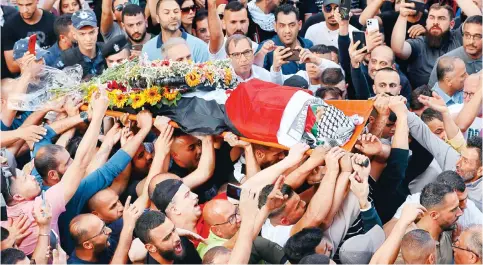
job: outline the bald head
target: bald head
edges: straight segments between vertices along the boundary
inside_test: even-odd
[[[233,204],[226,200],[211,200],[205,204],[203,211],[203,217],[206,223],[212,226],[216,224],[222,223],[226,221],[226,216],[229,215],[233,214],[233,210],[234,206]]]
[[[436,70],[437,76],[438,81],[443,81],[445,77],[447,77],[454,72],[457,65],[464,65],[464,62],[460,59],[456,57],[450,56],[444,56],[439,59]]]
[[[69,230],[71,235],[75,242],[76,246],[81,246],[83,241],[88,238],[87,237],[88,233],[98,222],[102,222],[96,215],[90,214],[81,214],[77,216],[70,222]]]
[[[432,239],[431,235],[427,231],[420,229],[416,229],[407,233],[403,238],[401,244],[401,253],[404,260],[406,264],[426,264],[431,261],[434,262],[435,255],[436,249],[436,242]]]
[[[385,45],[380,45],[378,46],[372,50],[371,54],[371,58],[375,56],[383,56],[389,59],[390,57],[390,64],[392,65],[395,61],[395,55],[393,51],[389,46]]]
[[[481,258],[483,254],[482,251],[483,247],[482,240],[483,235],[482,230],[483,230],[482,226],[477,224],[473,224],[464,230],[460,236],[460,237],[464,236],[466,240],[465,241],[466,245],[469,249],[473,251]]]

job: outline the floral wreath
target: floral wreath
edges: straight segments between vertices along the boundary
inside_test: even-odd
[[[121,109],[127,107],[138,109],[143,107],[147,104],[160,108],[164,105],[170,106],[177,105],[177,101],[181,99],[182,94],[196,90],[207,91],[212,91],[218,89],[226,90],[235,88],[237,84],[234,72],[229,60],[210,61],[205,63],[194,63],[190,61],[185,61],[181,62],[166,60],[159,60],[147,62],[136,61],[128,61],[120,65],[107,69],[99,76],[85,83],[81,83],[81,89],[84,93],[85,100],[89,101],[91,96],[98,88],[100,84],[106,84],[108,95],[110,102],[110,108],[116,108]]]

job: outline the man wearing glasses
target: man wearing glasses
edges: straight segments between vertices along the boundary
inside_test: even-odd
[[[482,226],[474,224],[470,226],[464,230],[456,241],[452,245],[454,254],[455,264],[482,264]]]
[[[238,82],[245,82],[255,78],[268,82],[271,82],[270,72],[263,68],[253,64],[254,56],[251,41],[247,36],[236,34],[228,38],[225,45],[226,53],[231,60],[234,70],[237,76]]]
[[[440,58],[449,56],[458,58],[464,61],[468,74],[472,74],[478,72],[482,69],[482,15],[470,16],[472,17],[467,18],[463,26],[463,46],[451,51],[440,57]],[[437,67],[438,63],[436,63],[431,73],[428,86],[432,88],[437,81]]]

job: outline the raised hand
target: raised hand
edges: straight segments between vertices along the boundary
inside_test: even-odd
[[[128,196],[128,197],[125,204],[123,214],[123,228],[126,227],[133,230],[135,226],[136,222],[143,212],[143,210],[137,208],[135,204],[131,204],[130,202],[131,200],[131,196]]]
[[[160,132],[167,126],[168,126],[171,119],[165,116],[156,116],[154,123],[154,127],[160,131]]]
[[[172,136],[174,131],[174,129],[171,125],[167,124],[160,128],[160,134],[156,140],[155,145],[155,151],[156,153],[165,154],[165,155],[169,153],[170,151],[171,146],[173,142]]]
[[[113,146],[119,142],[122,134],[122,131],[120,127],[120,124],[116,122],[106,134],[104,138],[104,141],[110,141],[110,144]]]
[[[368,178],[363,178],[359,181],[357,177],[358,173],[357,171],[352,173],[349,177],[350,183],[350,188],[351,190],[354,194],[358,198],[361,209],[367,208],[368,206],[368,201],[369,189]]]
[[[392,96],[394,97],[390,97],[388,106],[391,111],[392,111],[398,116],[407,114],[408,110],[406,104],[406,98],[402,96]]]
[[[379,115],[388,116],[390,115],[389,102],[389,96],[385,94],[379,94],[375,96],[374,107],[378,113]]]
[[[71,117],[76,115],[79,114],[79,109],[82,105],[84,102],[80,99],[73,96],[68,96],[70,97],[67,97],[63,107],[68,116],[70,116]]]
[[[344,156],[346,151],[343,149],[339,147],[334,147],[327,153],[325,161],[327,170],[327,173],[331,172],[335,173],[339,173],[339,160]]]
[[[108,99],[106,90],[104,89],[99,88],[91,97],[91,104],[93,115],[97,115],[104,116],[105,113],[109,105],[109,99]]]
[[[365,34],[366,38],[367,49],[369,53],[373,51],[372,50],[378,46],[383,45],[384,41],[383,40],[383,34],[378,31],[370,31],[372,32],[368,32]]]
[[[283,160],[287,162],[291,165],[292,166],[300,162],[304,156],[305,152],[309,149],[309,146],[306,144],[302,143],[298,143],[296,144],[290,148],[288,156]]]
[[[124,147],[127,143],[134,135],[132,131],[131,131],[129,127],[123,127],[121,131],[121,136],[120,140],[121,144],[121,147]]]
[[[149,111],[145,110],[139,112],[136,117],[138,129],[139,127],[141,130],[145,130],[149,131],[152,128],[153,124],[152,115]]]
[[[346,152],[342,158],[340,160],[340,166],[341,172],[349,172],[349,173],[353,171],[352,162],[351,158],[353,154],[348,152]]]
[[[291,50],[292,49],[288,47],[286,48],[282,46],[277,46],[279,47],[276,47],[273,53],[273,62],[272,66],[275,72],[279,72],[282,66],[283,65],[289,63],[289,61],[285,60],[293,54]]]
[[[132,242],[128,254],[129,259],[134,263],[135,262],[140,262],[144,263],[144,261],[147,255],[147,250],[144,245],[139,238],[135,238]]]
[[[180,228],[176,228],[176,230],[179,236],[187,237],[191,240],[202,242],[206,244],[208,244],[206,239],[195,233],[185,229]]]
[[[4,228],[8,230],[9,234],[8,238],[2,241],[2,248],[4,244],[9,246],[6,247],[10,247],[15,244],[18,246],[26,237],[32,233],[32,231],[27,229],[30,227],[31,223],[27,215],[22,215],[20,216],[14,220],[12,218],[8,218],[7,224]]]
[[[369,133],[367,134],[362,134],[356,139],[358,140],[356,144],[355,143],[355,148],[360,151],[367,156],[372,156],[377,155],[381,153],[383,149],[383,145],[379,138],[376,136]]]
[[[56,248],[53,251],[53,264],[67,264],[67,257],[66,253],[59,244],[58,244]]]
[[[351,43],[349,47],[349,54],[351,62],[352,67],[355,68],[359,68],[360,63],[362,62],[367,52],[367,46],[364,47],[360,49],[357,49],[357,48],[360,43],[359,39],[355,44],[351,39]]]
[[[245,188],[246,189],[242,189],[240,197],[239,205],[240,215],[242,219],[242,221],[245,220],[253,220],[256,216],[258,213],[258,195],[256,191]]]
[[[17,130],[19,137],[25,141],[38,142],[47,134],[47,130],[44,127],[35,125],[30,125],[26,126],[20,127]]]
[[[231,132],[227,132],[224,136],[224,141],[228,143],[231,147],[239,147],[244,148],[250,145],[250,143],[239,139],[239,137]]]
[[[262,53],[263,54],[268,54],[270,52],[274,51],[277,47],[273,41],[272,40],[268,40],[264,42],[260,51],[258,51]]]
[[[368,179],[370,173],[371,167],[370,161],[368,157],[364,155],[358,154],[354,154],[352,157],[352,165],[355,172],[357,172],[357,176],[355,176],[356,180],[360,181],[358,182],[362,182],[365,180],[363,179]]]
[[[426,209],[426,208],[421,205],[417,203],[409,203],[404,205],[401,216],[400,221],[408,225],[414,222],[422,217],[427,210]]]
[[[320,65],[322,62],[322,58],[319,57],[313,53],[308,49],[303,49],[305,48],[298,47],[301,51],[299,56],[300,58],[300,62],[298,63],[312,63],[318,65]]]
[[[417,37],[425,34],[426,32],[426,28],[423,26],[419,24],[414,24],[416,25],[411,26],[408,30],[409,37],[415,39],[413,38],[417,38]]]
[[[50,228],[52,216],[52,212],[50,204],[47,202],[45,202],[45,206],[41,204],[36,204],[33,209],[32,211],[34,218],[37,223],[39,227],[45,227]]]
[[[281,191],[285,179],[286,178],[282,175],[277,178],[277,179],[271,192],[268,196],[267,199],[265,206],[269,212],[270,212],[281,207],[285,202],[288,198],[288,195],[283,195]]]
[[[432,93],[432,97],[421,95],[418,98],[420,102],[426,106],[435,110],[442,113],[448,111],[448,107],[447,107],[445,102],[442,98],[438,93],[433,91]]]
[[[313,150],[310,156],[309,161],[313,161],[315,165],[320,166],[325,160],[325,158],[327,154],[330,150],[328,147],[320,145],[321,146],[318,146],[314,149]]]
[[[413,8],[415,8],[415,4],[413,3],[407,3],[403,0],[402,0],[399,6],[399,13],[401,17],[407,18],[408,16],[415,15],[417,14],[416,10]]]

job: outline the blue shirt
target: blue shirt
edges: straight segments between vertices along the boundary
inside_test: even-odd
[[[446,106],[450,106],[456,104],[463,104],[464,100],[464,94],[463,90],[458,91],[452,96],[450,96],[443,91],[439,86],[439,82],[436,82],[432,89],[434,91],[440,96],[442,97],[446,104]]]
[[[306,70],[305,63],[301,64],[297,62],[293,61],[289,62],[289,63],[282,65],[281,69],[283,75],[295,74],[299,71],[302,70]],[[273,63],[273,51],[268,53],[265,57],[264,62],[264,68],[270,71],[270,69]],[[297,38],[297,39],[300,44],[302,48],[306,48],[308,49],[312,47],[313,45],[312,41],[309,40],[304,38],[298,37]],[[275,44],[277,46],[285,46],[280,39],[278,35],[276,35],[271,39]],[[264,43],[261,43],[258,47],[257,52],[262,48]]]
[[[120,149],[107,161],[107,163],[84,178],[81,182],[76,192],[66,206],[66,211],[59,216],[59,229],[62,245],[66,253],[71,253],[74,249],[74,243],[70,235],[69,229],[69,225],[72,219],[83,211],[89,199],[98,192],[110,186],[115,178],[123,171],[130,162],[131,158],[124,150]]]
[[[52,144],[52,140],[57,134],[49,125],[45,125],[44,127],[47,131],[46,135],[38,142],[34,143],[33,150],[30,157],[34,158],[41,147],[51,144]],[[35,167],[34,167],[31,173],[32,177],[33,175],[39,183],[41,187],[42,190],[48,190],[49,186],[44,186],[43,183],[42,178],[38,171],[37,171]]]
[[[58,68],[60,69],[64,67],[64,65],[61,59],[61,55],[62,51],[59,46],[57,41],[55,44],[51,46],[48,50],[49,51],[49,55],[44,58],[45,60],[46,65],[56,68]]]
[[[206,43],[199,39],[187,33],[181,29],[181,38],[185,39],[190,49],[193,61],[197,63],[205,62],[209,60],[209,56],[208,47]],[[149,60],[162,60],[163,56],[161,52],[161,46],[163,45],[161,32],[157,37],[153,38],[146,43],[143,47],[142,52],[147,54]]]
[[[33,112],[29,111],[24,111],[26,112],[17,112],[17,116],[13,119],[12,124],[9,126],[5,125],[2,120],[1,122],[1,131],[6,131],[15,130],[21,126],[27,118]]]

